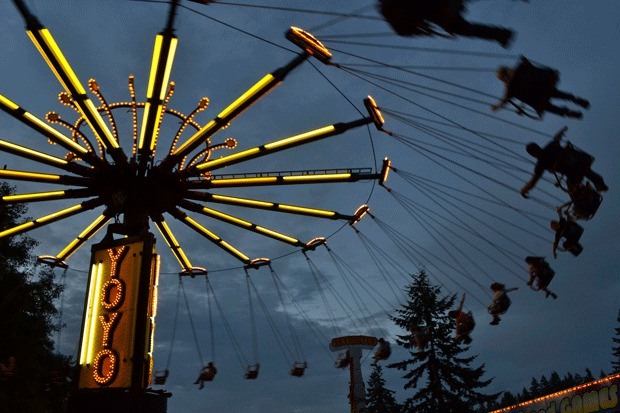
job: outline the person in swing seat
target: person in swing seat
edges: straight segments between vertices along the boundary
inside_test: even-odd
[[[520,192],[523,197],[527,198],[528,192],[534,187],[545,171],[563,175],[566,179],[569,192],[579,185],[585,176],[595,187],[596,191],[603,192],[608,190],[608,186],[606,185],[602,176],[590,169],[595,158],[584,152],[576,149],[568,142],[566,146],[562,146],[561,140],[568,128],[564,127],[553,138],[545,147],[541,148],[538,144],[531,142],[526,147],[527,152],[536,159],[536,163],[534,173],[529,181],[521,188]]]
[[[572,217],[577,220],[589,220],[595,215],[602,202],[602,197],[598,191],[594,189],[589,181],[584,184],[580,183],[567,190],[571,200],[566,204],[560,207],[559,210],[566,207],[565,215]]]
[[[373,361],[370,366],[375,366],[381,360],[387,360],[391,354],[391,350],[390,343],[382,338],[378,338],[378,347],[373,357]]]
[[[500,66],[496,73],[497,78],[504,83],[505,87],[504,95],[500,102],[492,106],[493,111],[501,109],[509,102],[516,99],[532,107],[540,119],[546,111],[560,116],[580,119],[584,115],[580,112],[552,104],[551,99],[557,99],[569,101],[585,109],[589,108],[590,104],[588,100],[563,91],[558,90],[556,86],[559,81],[559,72],[552,68],[534,65],[525,57],[521,55],[519,63],[514,69],[506,66]]]
[[[498,42],[504,48],[508,47],[514,35],[511,30],[501,27],[469,22],[463,16],[467,0],[379,0],[378,8],[380,12],[396,33],[402,36],[424,36],[443,35],[434,30],[433,25],[438,26],[451,36],[459,36],[479,38]]]
[[[525,260],[529,265],[529,269],[530,277],[527,283],[528,286],[532,286],[535,280],[536,282],[536,286],[535,290],[539,291],[543,290],[546,294],[546,297],[552,296],[554,299],[558,297],[555,294],[548,290],[549,285],[555,275],[555,272],[546,261],[544,257],[527,256]]]
[[[552,220],[550,225],[551,229],[555,231],[555,236],[552,248],[554,258],[557,258],[557,249],[562,238],[565,239],[562,245],[563,250],[571,252],[574,256],[578,256],[582,252],[583,248],[579,243],[579,241],[584,231],[584,229],[570,218],[566,219],[564,217],[560,217],[559,221]]]
[[[198,378],[193,384],[199,384],[199,389],[204,389],[204,382],[209,381],[213,381],[214,378],[217,372],[217,370],[212,362],[210,362],[200,370]]]
[[[493,316],[493,320],[489,323],[492,325],[498,325],[501,319],[500,319],[499,315],[505,314],[511,304],[511,301],[506,293],[519,289],[517,287],[506,289],[504,284],[495,282],[491,284],[490,288],[494,293],[493,299],[491,303],[488,308],[488,312]]]
[[[463,308],[465,297],[464,293],[462,299],[458,308],[454,310],[451,310],[448,314],[451,318],[455,320],[456,325],[455,338],[454,338],[457,343],[463,342],[465,344],[470,344],[472,341],[470,334],[473,330],[475,326],[475,322],[471,311],[465,312],[462,310]]]

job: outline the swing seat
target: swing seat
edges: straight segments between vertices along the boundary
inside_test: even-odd
[[[380,0],[379,11],[387,22],[398,35],[406,37],[425,35],[432,35],[435,33],[424,20],[426,14],[424,10],[419,10],[420,6],[415,6],[411,4],[413,2],[398,0]]]
[[[583,151],[574,147],[570,142],[567,142],[566,146],[562,151],[554,167],[555,170],[565,175],[569,182],[581,182],[586,175],[590,170],[591,166],[594,161],[594,157]]]
[[[170,371],[166,370],[162,372],[155,372],[154,383],[157,385],[163,385],[167,382],[166,381]]]
[[[547,267],[543,268],[537,276],[537,290],[543,290],[547,288],[554,277],[556,272],[551,269],[551,268],[547,266]]]
[[[305,362],[295,362],[289,374],[295,377],[302,377],[304,374],[307,367],[307,363]]]
[[[574,256],[576,256],[580,255],[583,250],[583,246],[577,242],[573,243],[568,243],[570,242],[566,241],[563,244],[563,248],[568,251]]]
[[[252,380],[257,379],[259,371],[259,364],[255,364],[257,365],[252,365],[248,366],[246,370],[245,379]]]
[[[214,380],[216,374],[216,370],[213,368],[208,370],[202,375],[201,379],[205,381],[210,382]]]
[[[456,332],[458,336],[462,335],[466,335],[472,332],[475,327],[475,322],[472,313],[468,312],[469,313],[464,313],[461,317],[456,319]]]
[[[513,77],[508,86],[508,97],[515,98],[530,106],[535,110],[540,118],[548,106],[552,94],[559,80],[559,72],[551,68],[534,66],[526,57],[522,56],[519,64],[514,71]]]
[[[587,220],[593,217],[602,203],[602,196],[593,188],[589,185],[580,185],[570,194],[572,202],[572,209],[571,214],[576,219],[580,219]]]
[[[373,357],[375,361],[375,363],[379,361],[386,360],[390,357],[391,353],[392,353],[390,347],[386,346],[382,347],[379,347],[376,351]]]
[[[509,308],[511,304],[511,300],[509,299],[507,295],[503,294],[505,295],[496,302],[494,302],[489,306],[488,310],[489,314],[494,315],[501,315],[506,313]]]

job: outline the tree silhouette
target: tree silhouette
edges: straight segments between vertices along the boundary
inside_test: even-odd
[[[393,395],[395,392],[385,387],[385,381],[382,376],[382,367],[376,364],[369,378],[366,395],[367,413],[395,413],[400,411],[400,406],[396,401]]]
[[[615,328],[615,336],[611,339],[616,345],[612,347],[612,356],[613,358],[611,362],[612,368],[614,373],[620,373],[620,309],[619,311],[617,320],[618,322],[618,327]]]
[[[3,333],[0,344],[0,410],[10,412],[50,412],[60,411],[63,400],[66,395],[70,371],[68,367],[69,359],[54,353],[50,334],[58,328],[55,322],[56,309],[52,303],[60,295],[61,287],[54,282],[54,275],[50,268],[35,267],[35,258],[32,251],[36,244],[35,240],[26,236],[0,238],[0,315],[0,329]],[[23,205],[12,205],[0,204],[0,231],[15,226],[27,210]],[[14,189],[6,183],[0,183],[0,197],[12,194]]]
[[[486,395],[477,391],[489,385],[492,380],[481,380],[484,373],[484,365],[476,368],[469,367],[477,356],[466,357],[462,355],[469,347],[454,341],[452,337],[453,323],[447,312],[453,307],[456,296],[441,297],[440,288],[430,284],[426,272],[422,269],[406,289],[408,300],[391,318],[396,325],[406,331],[406,334],[397,336],[396,343],[409,351],[410,358],[387,366],[408,372],[402,377],[407,380],[404,389],[417,389],[414,395],[405,401],[403,412],[432,413],[460,413],[475,412],[481,405],[497,400],[498,394]],[[419,386],[421,379],[425,383]]]

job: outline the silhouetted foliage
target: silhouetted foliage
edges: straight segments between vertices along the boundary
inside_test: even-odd
[[[382,367],[376,364],[369,378],[366,394],[367,413],[395,413],[400,411],[400,406],[396,401],[393,395],[394,395],[395,391],[385,388],[385,381],[382,376]]]
[[[615,336],[611,338],[614,344],[616,345],[612,347],[612,356],[613,358],[611,362],[612,368],[614,373],[620,373],[620,311],[619,311],[617,320],[618,322],[618,327],[615,328]]]
[[[477,356],[465,357],[461,354],[467,350],[468,346],[455,342],[452,337],[454,326],[452,320],[446,313],[453,307],[456,295],[440,298],[440,288],[430,284],[427,274],[422,270],[412,281],[406,291],[409,300],[391,318],[397,326],[405,330],[406,334],[397,336],[396,343],[409,351],[410,358],[387,366],[408,372],[402,377],[407,380],[404,389],[417,389],[414,395],[405,401],[402,412],[433,413],[464,413],[477,411],[482,405],[497,399],[498,394],[488,395],[478,392],[492,381],[481,379],[484,374],[484,365],[477,368],[469,367]],[[420,385],[422,379],[424,384]]]
[[[529,389],[523,388],[521,392],[514,395],[509,392],[504,392],[500,401],[489,409],[485,411],[493,410],[513,405],[573,387],[582,384],[590,382],[595,380],[590,369],[586,368],[584,377],[578,373],[567,373],[562,379],[556,371],[552,372],[548,380],[544,374],[539,378],[532,377],[531,383]],[[600,373],[604,376],[604,371]]]
[[[69,358],[55,354],[50,334],[58,328],[54,318],[58,314],[53,302],[60,294],[61,288],[54,280],[54,274],[50,268],[36,267],[36,261],[32,251],[36,244],[35,240],[26,236],[0,237],[0,315],[0,329],[3,333],[0,342],[0,405],[4,412],[55,412],[60,410],[68,389],[68,379],[70,375]],[[0,231],[16,226],[26,212],[26,207],[19,205],[0,205]],[[5,183],[0,183],[0,197],[13,193],[13,188]]]

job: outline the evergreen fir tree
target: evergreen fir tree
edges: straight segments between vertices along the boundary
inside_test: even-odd
[[[616,344],[612,349],[612,356],[613,358],[611,362],[613,373],[620,373],[620,309],[619,311],[617,320],[618,322],[618,327],[615,328],[615,335],[611,340]]]
[[[0,318],[0,331],[4,331],[0,346],[0,410],[15,412],[52,412],[61,411],[62,403],[67,391],[67,381],[71,371],[67,371],[69,359],[53,353],[53,343],[49,335],[58,327],[55,322],[56,310],[52,302],[60,295],[61,287],[54,282],[54,275],[50,268],[38,268],[34,267],[35,259],[32,251],[37,242],[31,238],[24,236],[0,237],[0,310],[2,314]],[[26,211],[24,205],[0,205],[0,231],[16,226]],[[10,195],[14,190],[5,183],[0,183],[0,196]]]
[[[484,365],[476,368],[469,367],[477,356],[467,357],[462,355],[469,347],[453,340],[453,324],[447,313],[453,306],[457,296],[441,297],[440,287],[431,285],[423,269],[412,281],[406,291],[408,297],[407,302],[390,317],[396,325],[407,332],[403,335],[397,336],[396,343],[409,351],[410,358],[387,366],[408,372],[402,377],[407,380],[404,389],[417,389],[414,395],[406,400],[402,412],[433,413],[464,413],[476,411],[479,406],[497,399],[498,394],[486,395],[477,391],[489,385],[492,380],[481,380],[484,373]],[[420,347],[421,340],[426,343]],[[422,379],[425,384],[419,385]]]
[[[539,395],[541,388],[541,386],[538,381],[535,377],[532,377],[532,378],[529,390],[533,397],[537,397]]]
[[[376,365],[369,378],[366,396],[367,413],[395,413],[400,411],[400,407],[393,396],[395,392],[386,388],[385,385],[385,381],[382,376],[382,366]]]
[[[535,397],[546,395],[550,393],[551,393],[550,388],[549,382],[545,375],[542,375],[540,380],[539,383],[539,392]]]
[[[553,371],[550,376],[549,383],[550,392],[552,393],[558,391],[563,390],[562,383],[562,382],[559,375],[556,371]]]

